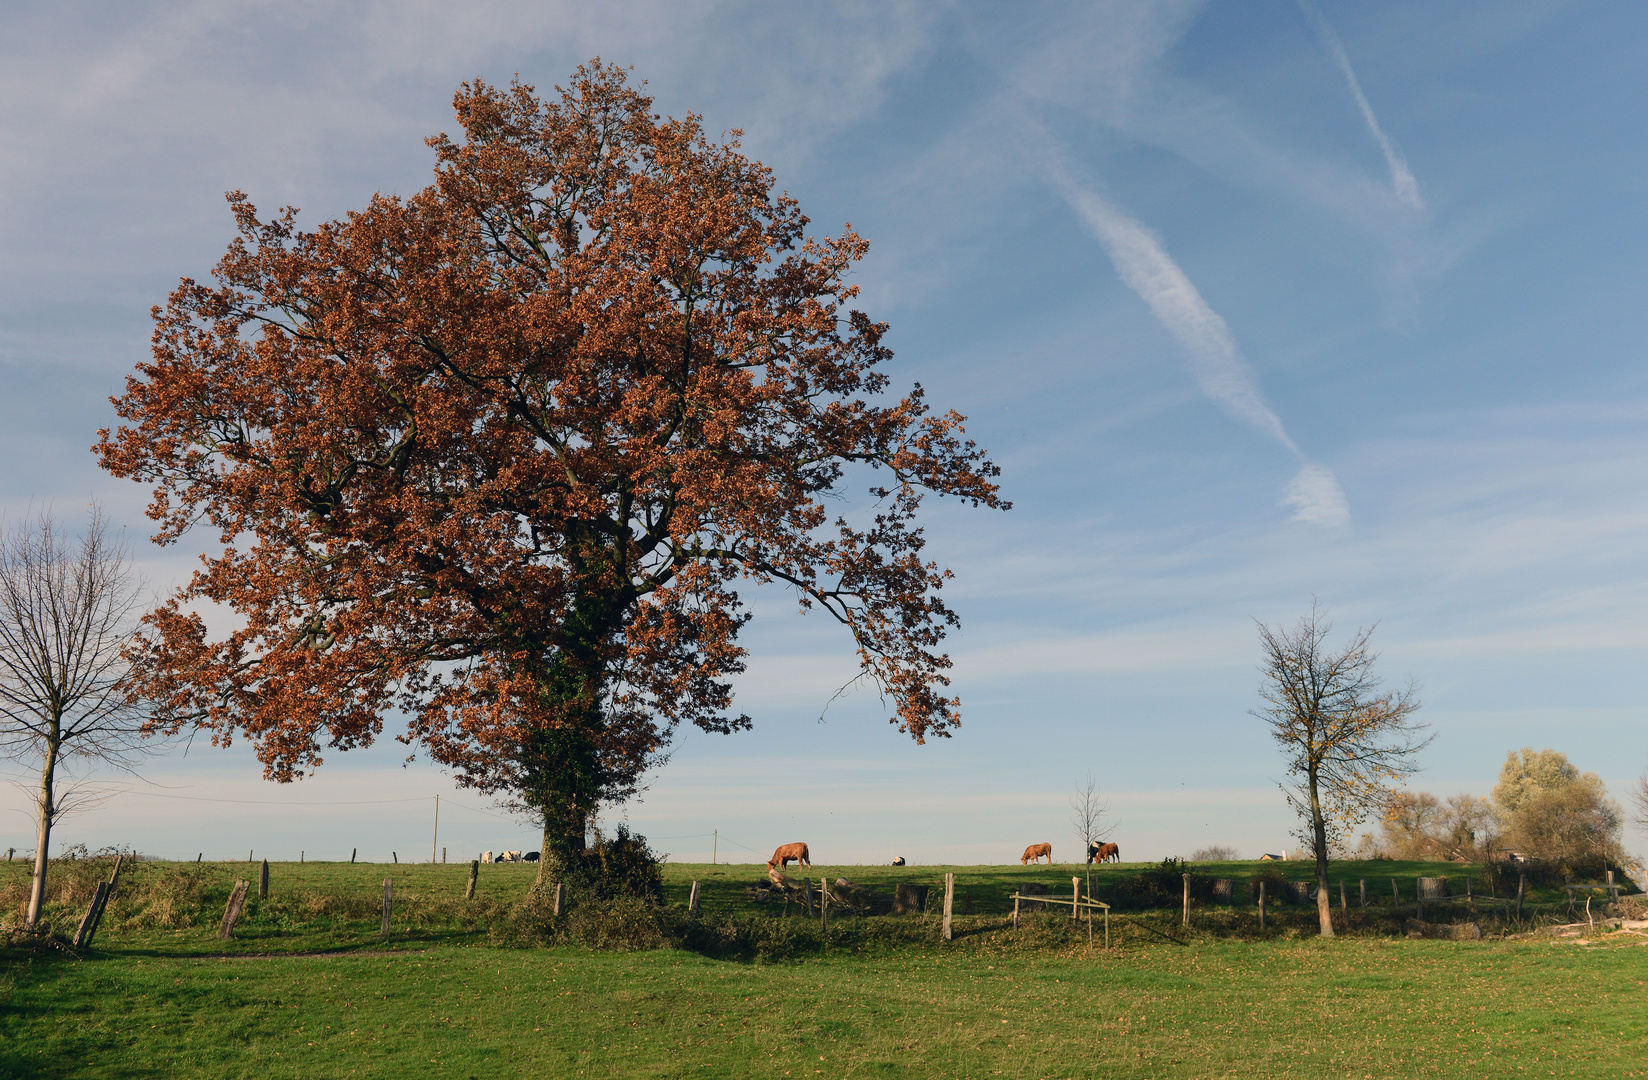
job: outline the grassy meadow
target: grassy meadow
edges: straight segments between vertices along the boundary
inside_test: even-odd
[[[483,866],[476,899],[463,900],[468,865],[274,864],[269,899],[250,901],[231,942],[216,941],[216,927],[235,877],[256,880],[256,865],[139,862],[126,871],[92,949],[82,957],[15,936],[0,958],[0,1076],[23,1077],[859,1076],[863,1077],[1306,1076],[1648,1075],[1648,937],[1633,933],[1534,934],[1535,926],[1567,919],[1565,889],[1531,894],[1521,923],[1506,922],[1487,900],[1430,909],[1430,923],[1475,922],[1486,936],[1478,942],[1411,938],[1415,878],[1446,875],[1457,892],[1464,867],[1397,863],[1342,864],[1350,906],[1334,942],[1314,937],[1314,906],[1276,905],[1260,931],[1245,880],[1279,864],[1217,864],[1238,883],[1236,905],[1197,903],[1185,928],[1178,909],[1119,908],[1112,918],[1112,950],[1087,946],[1084,925],[1052,909],[1010,924],[1010,892],[1032,882],[1066,894],[1078,867],[818,867],[791,875],[842,877],[888,895],[896,882],[938,886],[946,869],[957,873],[956,940],[943,942],[936,915],[834,915],[827,932],[793,905],[787,918],[755,896],[765,866],[666,865],[667,903],[679,909],[694,879],[702,885],[706,923],[723,935],[686,948],[598,951],[576,945],[524,946],[506,931],[535,874],[532,866]],[[55,865],[48,920],[69,936],[106,861]],[[0,863],[0,918],[15,927],[28,867]],[[1143,865],[1095,868],[1093,892],[1125,894]],[[379,935],[383,878],[395,881],[395,926],[388,939]],[[1307,863],[1279,867],[1298,881],[1311,875]],[[1357,880],[1368,881],[1370,907],[1358,906]],[[1391,877],[1407,903],[1391,902]]]

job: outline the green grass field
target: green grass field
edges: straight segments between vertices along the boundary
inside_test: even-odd
[[[1313,937],[1314,909],[1278,906],[1261,935],[1251,905],[1197,905],[1187,930],[1176,911],[1117,913],[1113,949],[1087,948],[1083,927],[1060,913],[1037,914],[1012,931],[1005,895],[1028,881],[1067,891],[1080,867],[830,867],[811,870],[889,891],[896,880],[935,885],[949,868],[974,905],[946,944],[934,916],[836,917],[826,935],[793,908],[787,921],[756,905],[749,892],[764,866],[667,866],[668,901],[682,904],[692,880],[703,882],[708,917],[791,930],[792,954],[779,960],[733,961],[679,949],[619,952],[497,945],[496,926],[525,894],[534,870],[523,866],[484,867],[476,901],[461,898],[468,866],[308,864],[272,866],[270,899],[250,904],[231,943],[214,937],[232,879],[256,876],[248,864],[138,864],[124,881],[89,955],[13,945],[0,960],[0,1075],[19,1077],[853,1076],[870,1077],[1648,1075],[1648,938],[1632,934],[1490,936],[1565,917],[1566,892],[1546,889],[1530,902],[1524,925],[1495,927],[1486,904],[1433,909],[1431,919],[1481,921],[1488,941],[1413,940],[1401,934],[1419,873],[1458,876],[1461,868],[1405,864],[1344,864],[1351,905],[1340,940]],[[79,920],[75,891],[97,875],[90,863],[57,873],[64,888],[47,913],[62,932]],[[0,899],[12,924],[26,867],[0,863]],[[388,940],[378,936],[383,878],[396,881],[396,925]],[[1383,903],[1360,910],[1354,883],[1378,871]],[[1096,895],[1142,868],[1122,865],[1095,874]],[[1391,876],[1409,902],[1406,913],[1389,903]],[[1254,864],[1222,864],[1220,871],[1241,881]],[[1288,863],[1289,877],[1308,877],[1306,864]]]

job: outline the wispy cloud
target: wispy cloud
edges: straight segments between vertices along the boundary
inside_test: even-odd
[[[1190,372],[1204,394],[1231,416],[1259,430],[1295,454],[1303,456],[1259,388],[1257,374],[1242,355],[1226,321],[1211,308],[1153,231],[1100,195],[1077,185],[1062,173],[1055,173],[1055,183],[1105,248],[1121,280],[1144,300],[1154,316],[1185,350]],[[1308,461],[1288,485],[1282,503],[1296,508],[1292,518],[1327,528],[1349,523],[1348,503],[1331,469]]]
[[[1415,178],[1396,144],[1384,131],[1364,93],[1341,41],[1335,31],[1307,0],[1298,0],[1298,6],[1315,30],[1339,69],[1368,127],[1381,149],[1389,170],[1393,192],[1397,199],[1416,210],[1424,210],[1424,204]]]
[[[1306,462],[1285,489],[1281,505],[1294,507],[1292,519],[1326,527],[1342,526],[1349,522],[1349,510],[1346,498],[1333,472],[1324,465]]]

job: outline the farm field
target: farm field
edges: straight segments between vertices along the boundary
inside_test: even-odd
[[[708,914],[810,932],[791,957],[774,961],[718,959],[687,950],[610,951],[497,945],[493,926],[525,892],[534,870],[520,866],[484,867],[477,901],[461,900],[467,865],[272,865],[270,900],[250,905],[233,942],[217,943],[214,930],[232,878],[252,876],[246,864],[143,864],[127,879],[89,957],[12,949],[0,963],[0,1075],[21,1077],[740,1076],[980,1077],[1323,1075],[1648,1075],[1648,954],[1639,935],[1597,936],[1584,945],[1543,936],[1479,941],[1411,940],[1381,929],[1376,917],[1335,942],[1309,936],[1310,911],[1282,910],[1262,937],[1246,910],[1194,909],[1188,931],[1175,911],[1116,915],[1114,949],[1089,948],[1066,915],[1042,913],[1014,933],[998,908],[1007,890],[1027,882],[1067,883],[1078,867],[831,867],[812,870],[889,887],[896,879],[933,884],[952,868],[979,912],[957,918],[957,941],[941,942],[934,917],[842,918],[820,937],[814,920],[757,918],[748,891],[764,866],[666,866],[670,902],[682,902],[692,879],[703,881]],[[387,940],[377,935],[383,877],[396,880],[397,926]],[[165,896],[179,897],[175,875],[196,877],[195,911],[156,909]],[[1378,863],[1411,898],[1403,873],[1458,872],[1458,867]],[[19,864],[1,865],[9,919]]]

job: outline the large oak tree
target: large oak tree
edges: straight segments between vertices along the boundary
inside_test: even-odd
[[[525,85],[465,84],[454,99],[462,140],[435,137],[436,181],[410,198],[375,196],[365,209],[301,232],[290,209],[266,221],[239,192],[229,196],[239,231],[208,285],[186,279],[157,313],[152,355],[114,402],[122,421],[96,447],[105,469],[153,485],[157,541],[173,542],[199,520],[217,529],[223,548],[149,620],[139,659],[145,689],[166,704],[169,726],[201,724],[220,742],[249,736],[272,779],[288,781],[319,765],[326,751],[368,745],[397,710],[409,719],[400,735],[478,789],[511,795],[543,817],[546,863],[574,856],[596,803],[626,796],[681,722],[724,733],[750,726],[731,710],[730,677],[743,670],[741,581],[782,584],[848,629],[864,669],[897,707],[892,722],[917,740],[946,735],[960,720],[940,642],[957,618],[937,594],[949,573],[923,558],[917,507],[928,490],[999,508],[996,469],[964,435],[960,415],[930,413],[919,386],[901,398],[887,395],[885,325],[852,308],[847,273],[867,244],[851,231],[815,239],[794,199],[774,193],[771,172],[687,119],[660,119],[620,70],[595,60],[547,100]],[[826,506],[860,470],[870,485],[861,521]],[[238,628],[214,635],[200,613],[213,604],[234,611]]]

